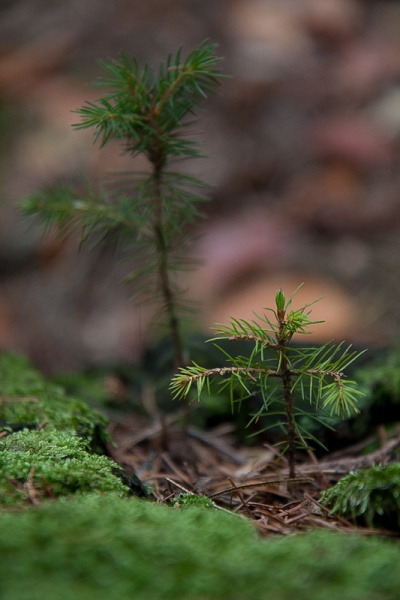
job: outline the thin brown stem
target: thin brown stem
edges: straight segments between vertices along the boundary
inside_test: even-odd
[[[295,462],[296,440],[297,434],[295,425],[294,410],[294,400],[292,390],[292,382],[289,369],[285,366],[282,364],[282,376],[283,390],[285,403],[288,435],[288,451],[289,473],[290,478],[295,478],[296,474]],[[283,359],[283,363],[287,360]]]
[[[282,381],[285,404],[288,438],[288,452],[289,474],[289,478],[295,478],[296,474],[295,456],[296,450],[296,439],[297,435],[295,423],[294,408],[294,398],[292,390],[292,373],[287,360],[287,342],[291,340],[285,334],[286,317],[285,310],[278,310],[277,314],[279,326],[278,342],[278,346],[280,354],[280,376]]]
[[[170,279],[168,259],[168,246],[164,231],[163,222],[163,212],[161,186],[162,170],[162,160],[155,162],[153,171],[154,181],[153,191],[154,197],[154,233],[158,256],[158,275],[161,292],[165,309],[167,313],[167,318],[174,350],[174,363],[175,369],[184,366],[183,347],[179,324],[179,320],[176,313],[176,307],[175,296]]]

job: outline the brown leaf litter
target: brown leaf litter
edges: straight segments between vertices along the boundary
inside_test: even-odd
[[[190,493],[207,496],[218,509],[232,512],[243,518],[251,518],[261,535],[278,534],[289,534],[314,529],[327,529],[352,533],[395,535],[391,531],[363,528],[333,513],[319,502],[321,492],[330,487],[346,474],[357,469],[390,462],[394,450],[400,443],[399,431],[375,452],[359,456],[355,453],[362,451],[362,444],[334,453],[318,460],[311,451],[299,457],[296,478],[289,478],[287,462],[277,449],[266,444],[257,447],[237,446],[232,440],[233,424],[222,425],[212,430],[204,431],[185,422],[186,414],[181,411],[173,414],[148,417],[129,415],[121,419],[112,419],[111,433],[118,446],[110,448],[110,456],[128,471],[133,471],[145,485],[150,487],[157,502],[164,503],[178,499],[181,493]],[[366,440],[364,446],[380,439],[378,435],[372,440]]]

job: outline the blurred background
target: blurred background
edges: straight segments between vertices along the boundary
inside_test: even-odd
[[[313,311],[313,316],[328,321],[315,327],[313,340],[344,339],[362,346],[380,347],[396,343],[400,332],[399,296],[400,292],[400,1],[387,0],[112,0],[2,0],[0,7],[0,349],[23,351],[45,372],[54,373],[110,363],[139,361],[147,344],[149,316],[146,309],[129,303],[129,290],[120,284],[122,269],[109,249],[102,247],[78,249],[78,237],[62,241],[21,219],[15,204],[29,193],[76,180],[82,174],[93,180],[130,164],[116,144],[100,150],[92,144],[92,132],[71,129],[78,116],[70,112],[103,93],[87,85],[103,73],[96,60],[116,58],[121,51],[155,67],[183,43],[185,55],[205,38],[219,44],[218,53],[225,58],[221,68],[233,78],[224,81],[220,97],[208,99],[200,116],[201,138],[208,158],[193,162],[188,168],[213,186],[206,221],[199,226],[200,239],[193,245],[193,254],[201,260],[200,268],[186,277],[191,297],[199,303],[199,327],[209,336],[209,327],[232,316],[247,318],[273,303],[276,288],[282,287],[288,295],[303,281],[299,304],[326,295]]]

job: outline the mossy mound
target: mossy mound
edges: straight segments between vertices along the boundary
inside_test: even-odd
[[[323,493],[321,501],[328,506],[332,507],[332,511],[369,527],[384,527],[400,530],[400,463],[392,463],[385,467],[380,465],[350,473],[338,481],[336,485]]]
[[[67,495],[88,493],[96,490],[102,492],[115,491],[122,495],[127,495],[129,490],[115,474],[120,468],[106,457],[87,452],[86,441],[77,437],[73,432],[60,432],[55,430],[43,431],[32,431],[24,430],[0,439],[0,505],[7,506],[28,502],[39,502],[45,499]]]
[[[29,363],[24,357],[3,353],[0,357],[0,506],[7,507],[40,502],[60,496],[89,493],[94,491],[105,492],[114,491],[121,495],[127,495],[129,491],[146,497],[147,491],[135,476],[126,474],[119,466],[104,455],[109,437],[105,428],[108,422],[107,418],[93,409],[85,401],[67,396],[63,388],[45,380]]]
[[[85,402],[79,399],[67,396],[63,388],[45,380],[29,363],[24,357],[11,354],[0,354],[0,431],[14,432],[24,429],[36,429],[41,426],[45,425],[60,431],[73,430],[81,437],[88,441],[91,450],[103,453],[109,437],[105,430],[108,421],[106,417],[93,409]]]
[[[0,594],[2,598],[16,600],[95,600],[99,598],[177,600],[183,599],[204,600],[222,599],[325,600],[397,600],[400,587],[400,573],[396,566],[400,558],[400,549],[397,543],[376,539],[317,532],[280,539],[260,541],[251,525],[243,519],[214,510],[191,508],[182,511],[135,499],[119,499],[113,494],[93,495],[80,498],[64,499],[21,511],[0,514]]]

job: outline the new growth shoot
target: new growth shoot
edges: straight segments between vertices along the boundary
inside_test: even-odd
[[[236,356],[217,346],[225,356],[226,362],[225,366],[208,369],[194,363],[179,370],[172,380],[171,387],[174,398],[183,399],[195,395],[199,400],[204,392],[210,393],[212,384],[219,378],[219,391],[228,390],[232,404],[250,397],[257,393],[261,399],[260,409],[250,420],[256,420],[261,416],[281,414],[282,419],[280,423],[285,432],[290,477],[295,477],[296,447],[308,448],[308,440],[319,441],[300,423],[305,413],[298,405],[297,398],[308,401],[311,407],[332,417],[344,418],[358,412],[357,403],[362,394],[357,388],[355,382],[345,378],[344,370],[363,353],[353,351],[351,345],[344,347],[344,343],[335,344],[330,342],[318,347],[299,347],[291,344],[294,334],[310,334],[310,326],[322,322],[310,320],[311,307],[318,299],[295,310],[290,307],[298,288],[287,301],[283,290],[277,290],[275,298],[275,308],[267,308],[265,314],[250,322],[245,320],[232,318],[229,325],[218,325],[215,329],[218,335],[209,341],[227,340],[231,342],[248,340],[252,345],[250,356]],[[310,416],[315,419],[317,414],[310,411]],[[269,412],[273,404],[274,410]]]

